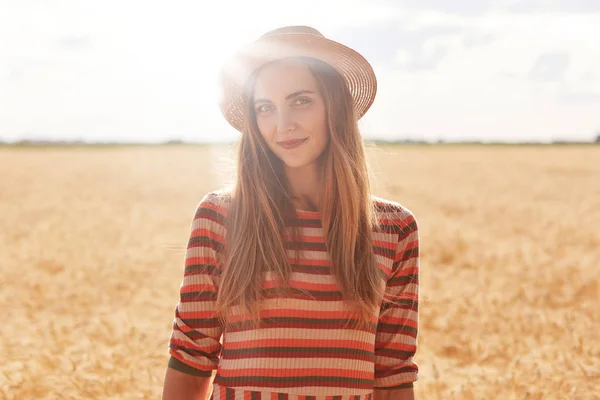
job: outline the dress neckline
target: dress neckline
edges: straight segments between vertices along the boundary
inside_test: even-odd
[[[313,211],[296,208],[295,209],[295,210],[298,215],[305,216],[316,217],[320,217],[320,211]]]

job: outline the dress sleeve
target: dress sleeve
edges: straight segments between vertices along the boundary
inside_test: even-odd
[[[418,317],[419,285],[419,235],[417,221],[410,211],[403,209],[400,214],[399,221],[401,227],[398,237],[398,244],[391,274],[387,282],[386,294],[381,306],[376,336],[375,353],[375,376],[374,387],[378,389],[411,387],[418,378],[418,366],[413,360],[417,347]]]
[[[177,304],[169,344],[170,357],[168,366],[188,374],[200,376],[210,376],[217,367],[222,346],[220,341],[223,330],[215,310],[218,289],[218,278],[221,273],[217,253],[224,243],[224,222],[223,210],[210,194],[202,199],[197,208],[192,222],[185,257],[185,267],[179,291],[179,300]]]

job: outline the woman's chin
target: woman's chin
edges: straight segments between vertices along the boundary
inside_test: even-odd
[[[289,169],[294,169],[294,170],[306,168],[315,163],[315,160],[299,159],[283,159],[283,163],[284,163],[286,168]]]
[[[294,170],[301,169],[309,165],[311,163],[307,163],[289,162],[285,162],[284,160],[284,163],[287,169],[292,169]]]

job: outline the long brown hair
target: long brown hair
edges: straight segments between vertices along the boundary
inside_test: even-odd
[[[375,308],[379,306],[382,296],[381,273],[377,266],[372,244],[372,228],[378,223],[371,195],[367,162],[363,142],[360,136],[350,92],[342,76],[328,64],[312,58],[300,58],[311,70],[325,103],[330,142],[321,156],[323,186],[321,190],[320,210],[326,245],[332,264],[332,269],[343,297],[358,315],[351,323],[362,325],[370,322]],[[286,215],[295,210],[286,188],[287,184],[282,162],[269,148],[258,129],[253,103],[254,89],[260,69],[247,83],[245,95],[245,123],[238,149],[237,172],[227,222],[226,239],[217,305],[220,317],[224,322],[234,309],[252,316],[246,322],[258,323],[261,297],[261,285],[266,271],[273,271],[281,294],[286,291],[292,270],[283,239],[286,232]],[[297,237],[297,230],[292,234]]]

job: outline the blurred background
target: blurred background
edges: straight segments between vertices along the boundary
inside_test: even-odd
[[[428,399],[600,399],[600,343],[596,335],[600,320],[600,56],[600,2],[593,0],[405,0],[330,0],[293,3],[269,0],[204,2],[0,0],[0,308],[4,317],[0,338],[0,399],[159,399],[168,356],[168,341],[183,272],[184,252],[196,204],[208,192],[234,179],[237,132],[219,114],[216,78],[220,65],[240,45],[282,25],[312,25],[328,37],[356,49],[371,62],[379,79],[376,102],[359,124],[366,142],[375,194],[401,203],[416,215],[421,231],[421,287],[417,398]]]

